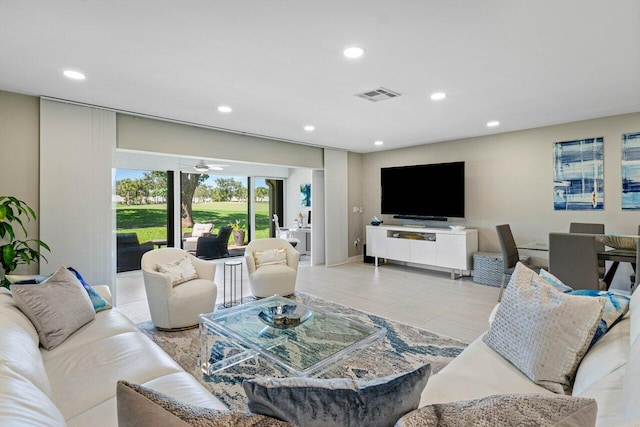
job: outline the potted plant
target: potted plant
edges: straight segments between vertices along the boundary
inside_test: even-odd
[[[229,224],[232,229],[234,241],[234,246],[243,246],[245,239],[245,230],[243,225],[240,219],[236,219],[235,222]]]
[[[22,228],[25,238],[29,236],[22,220],[28,221],[37,219],[35,212],[23,201],[11,196],[0,196],[0,262],[4,273],[0,282],[0,286],[9,287],[10,283],[5,276],[17,268],[18,265],[34,262],[39,262],[40,258],[46,259],[39,251],[40,247],[49,251],[49,246],[40,240],[36,239],[30,239],[22,240],[16,239],[14,228],[15,223]]]

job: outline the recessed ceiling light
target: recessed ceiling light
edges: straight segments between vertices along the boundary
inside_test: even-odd
[[[311,125],[307,125],[303,127],[306,132],[311,132],[315,130],[315,126]]]
[[[232,112],[232,108],[228,106],[224,105],[218,107],[218,111],[222,113],[228,113]]]
[[[80,72],[72,70],[65,70],[63,73],[66,77],[71,79],[78,80],[83,80],[86,78],[84,74]]]
[[[347,58],[357,58],[361,57],[364,53],[364,49],[363,49],[359,47],[349,47],[344,50],[343,53]]]
[[[440,100],[442,100],[446,98],[446,94],[443,92],[437,92],[432,94],[431,94],[430,98],[435,101]]]
[[[500,122],[498,121],[489,121],[486,126],[489,127],[495,127],[500,125]]]
[[[374,142],[374,145],[379,146],[383,145],[385,143],[381,140],[378,140]]]

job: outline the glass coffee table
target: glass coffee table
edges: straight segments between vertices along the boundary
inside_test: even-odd
[[[321,375],[343,361],[347,355],[383,338],[387,331],[382,327],[368,325],[326,312],[277,295],[260,300],[207,314],[201,314],[199,326],[200,342],[199,365],[205,374],[210,375],[253,357],[260,356],[282,368],[290,376],[312,377]],[[219,351],[221,346],[230,346],[234,349],[223,354]]]

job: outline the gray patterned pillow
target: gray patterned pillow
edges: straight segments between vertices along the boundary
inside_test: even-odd
[[[427,383],[430,372],[430,363],[415,370],[369,381],[361,381],[343,378],[331,379],[305,378],[260,378],[243,381],[243,386],[248,398],[248,407],[253,412],[284,420],[296,425],[307,427],[391,426],[402,416],[417,408],[423,390]]]
[[[190,405],[167,395],[145,387],[124,381],[117,381],[117,401],[118,427],[162,426],[167,427],[184,427],[188,426],[205,427],[211,426],[222,427],[292,427],[288,423],[261,415],[223,411]]]
[[[518,262],[506,289],[494,320],[487,334],[483,336],[483,341],[495,351],[507,359],[535,383],[556,393],[570,394],[576,371],[593,338],[599,323],[605,303],[604,299],[564,294],[542,279],[534,271]]]
[[[51,350],[66,340],[70,335],[89,322],[95,319],[95,312],[94,307],[84,287],[72,272],[62,265],[56,272],[43,282],[39,284],[9,285],[15,302],[18,307],[30,320],[38,332],[40,343],[46,350]]]
[[[447,403],[429,405],[411,412],[398,420],[394,427],[426,427],[430,426],[447,427],[469,426],[480,427],[547,426],[576,426],[587,427],[596,425],[597,406],[596,399],[547,394],[507,394],[489,396],[484,398]]]

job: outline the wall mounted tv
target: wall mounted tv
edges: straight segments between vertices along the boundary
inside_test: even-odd
[[[445,220],[449,217],[463,218],[465,214],[465,162],[457,162],[381,168],[381,213],[395,215],[396,218],[415,219],[430,219]]]

